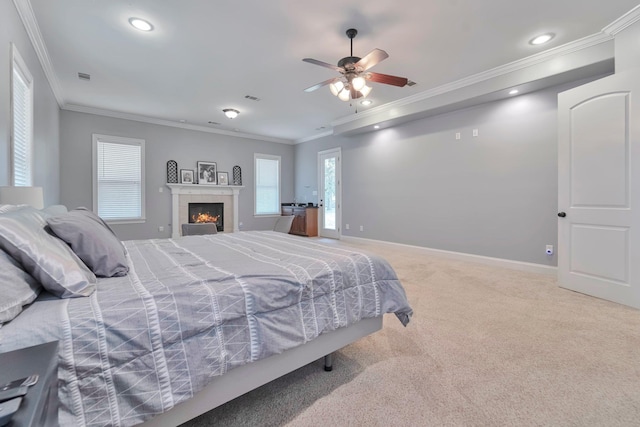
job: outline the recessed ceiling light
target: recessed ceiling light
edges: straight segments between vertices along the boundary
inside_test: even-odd
[[[555,34],[551,33],[548,33],[541,35],[535,37],[535,38],[531,39],[529,43],[533,45],[540,45],[548,42],[554,38]]]
[[[510,91],[509,94],[510,95],[514,95],[520,92],[516,89],[514,89]]]
[[[152,31],[154,27],[151,23],[145,20],[138,18],[133,17],[129,19],[129,23],[134,27],[139,30],[144,31]]]
[[[361,105],[366,106],[368,106],[372,104],[373,102],[372,100],[368,99],[361,101]]]
[[[381,127],[378,125],[374,125],[374,129],[378,129]]]

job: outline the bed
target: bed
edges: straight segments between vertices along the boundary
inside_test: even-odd
[[[381,328],[384,313],[393,313],[406,326],[412,313],[401,285],[389,263],[374,255],[272,231],[259,231],[120,242],[96,215],[85,209],[54,215],[26,207],[0,208],[0,255],[23,273],[37,299],[25,303],[20,312],[0,326],[0,352],[59,340],[59,420],[61,425],[177,425],[286,373],[322,357]],[[47,266],[55,257],[47,245],[64,254],[63,265]],[[113,251],[120,259],[100,271]],[[93,271],[116,272],[112,277],[96,277]],[[50,269],[46,274],[41,271],[43,265]],[[56,281],[68,281],[61,288]]]

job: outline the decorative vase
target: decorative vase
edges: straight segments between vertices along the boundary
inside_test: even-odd
[[[242,184],[242,179],[241,170],[240,166],[237,165],[233,167],[233,185],[236,185],[241,186]]]
[[[177,162],[173,160],[169,160],[168,162],[167,160],[167,183],[178,183],[178,175]]]

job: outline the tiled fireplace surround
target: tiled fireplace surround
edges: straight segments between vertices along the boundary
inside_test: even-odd
[[[171,191],[172,197],[172,238],[177,238],[181,236],[180,230],[182,224],[188,223],[188,203],[224,203],[225,232],[239,232],[238,207],[238,198],[239,192],[242,186],[222,186],[190,184],[167,184]]]

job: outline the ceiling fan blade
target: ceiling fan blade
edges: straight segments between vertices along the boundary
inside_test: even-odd
[[[395,76],[373,72],[369,72],[367,75],[367,80],[374,81],[372,82],[387,84],[396,86],[401,87],[405,86],[409,82],[407,78]]]
[[[306,62],[317,65],[325,67],[330,68],[337,71],[344,71],[343,69],[339,67],[325,62],[310,58],[304,58],[303,61]]]
[[[332,83],[338,80],[340,80],[340,78],[332,78],[317,84],[308,88],[304,89],[305,92],[311,92],[316,90],[324,86]]]
[[[372,67],[380,62],[390,56],[383,50],[376,48],[370,52],[362,58],[355,65],[362,68],[362,70],[366,70]]]

